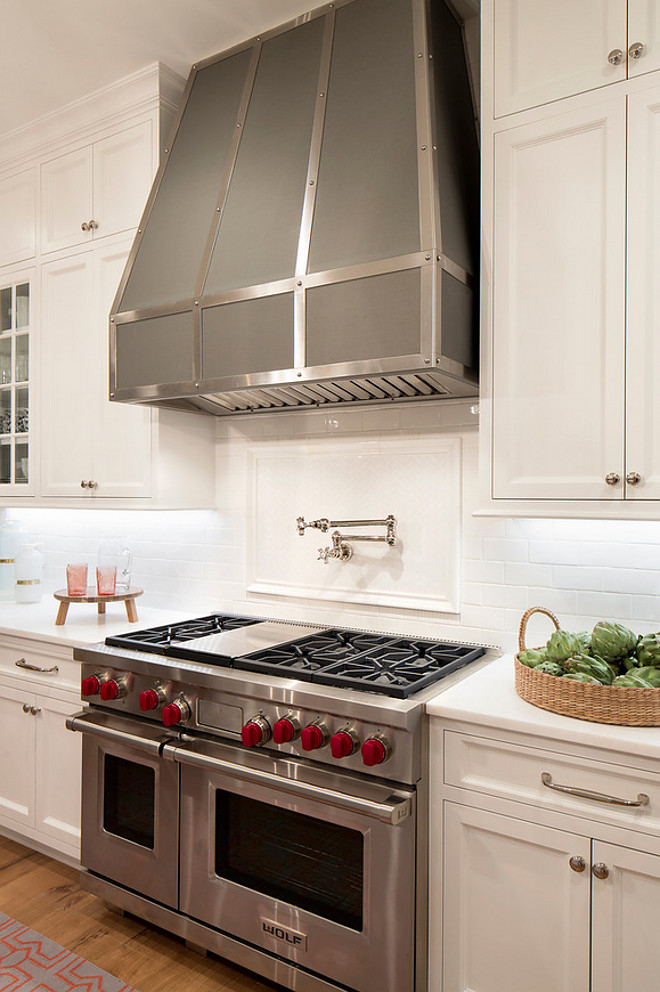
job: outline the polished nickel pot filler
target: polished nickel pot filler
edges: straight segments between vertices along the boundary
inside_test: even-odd
[[[73,651],[82,668],[82,695],[89,707],[66,721],[69,729],[83,733],[81,885],[102,898],[297,992],[423,992],[426,988],[427,864],[427,727],[424,704],[443,678],[450,681],[485,654],[480,646],[213,614],[187,622],[137,631]]]

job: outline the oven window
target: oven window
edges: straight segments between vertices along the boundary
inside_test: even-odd
[[[152,850],[154,846],[155,769],[106,753],[104,764],[104,827],[106,831]]]
[[[358,931],[362,931],[364,878],[363,865],[363,836],[359,831],[216,789],[216,874],[221,877]]]

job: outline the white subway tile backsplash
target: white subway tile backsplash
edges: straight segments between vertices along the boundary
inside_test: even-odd
[[[11,509],[3,512],[20,520],[33,539],[43,544],[45,555],[44,587],[47,595],[64,585],[64,564],[76,556],[94,565],[100,537],[124,537],[133,552],[133,581],[144,588],[143,605],[208,612],[215,609],[323,623],[339,623],[371,629],[458,639],[516,650],[519,619],[529,604],[552,608],[567,629],[590,629],[599,619],[615,619],[642,633],[660,629],[660,521],[549,520],[472,516],[480,506],[477,433],[470,403],[451,401],[246,417],[217,420],[217,510],[168,512]],[[460,436],[462,449],[461,601],[459,614],[444,614],[378,605],[350,604],[310,598],[309,591],[295,598],[247,592],[246,553],[249,527],[248,452],[255,444],[275,447],[298,440],[301,452],[309,445],[336,444],[335,438],[345,438],[371,458],[386,458],[391,439],[445,439]],[[408,480],[411,486],[425,486],[420,514],[443,520],[436,487],[418,477]],[[528,643],[545,643],[553,627],[547,618],[533,617],[528,627]],[[290,510],[292,524],[279,536],[283,556],[298,548],[294,517],[304,510],[292,504]],[[428,569],[423,560],[416,565],[430,584],[437,547],[428,544]]]

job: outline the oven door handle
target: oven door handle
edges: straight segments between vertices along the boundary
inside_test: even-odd
[[[171,736],[164,737],[162,733],[150,738],[132,732],[133,728],[125,729],[120,725],[122,721],[118,719],[113,726],[105,722],[107,718],[106,714],[97,714],[84,710],[66,718],[66,729],[92,735],[116,743],[125,745],[155,755],[159,754],[164,742],[172,740]]]
[[[368,816],[388,824],[395,825],[401,823],[409,817],[412,811],[412,795],[401,790],[393,791],[387,801],[379,802],[362,797],[352,796],[335,790],[294,779],[288,779],[276,774],[259,769],[249,768],[226,760],[197,753],[175,745],[166,745],[162,753],[165,758],[182,764],[206,769],[218,774],[227,776],[233,779],[268,786],[280,793],[285,793],[302,798],[317,800],[326,805]]]

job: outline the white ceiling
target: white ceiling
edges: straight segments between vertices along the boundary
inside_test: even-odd
[[[158,60],[186,78],[192,63],[214,54],[320,5],[316,0],[0,0],[0,19],[3,41],[0,63],[0,136]]]

